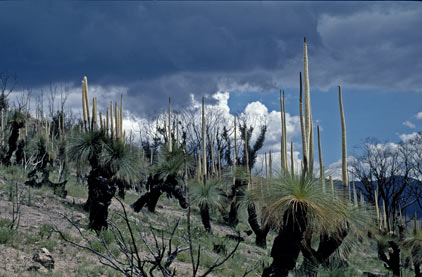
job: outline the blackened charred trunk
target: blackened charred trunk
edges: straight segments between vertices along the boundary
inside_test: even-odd
[[[210,233],[211,231],[210,216],[209,212],[209,208],[207,204],[202,204],[204,205],[200,205],[200,213],[202,222],[206,231]]]
[[[90,214],[89,217],[89,228],[99,232],[103,229],[107,229],[108,225],[107,221],[108,215],[108,207],[110,206],[112,197],[115,195],[116,189],[115,183],[106,178],[104,178],[98,169],[93,169],[90,173],[88,177],[88,183],[91,188],[90,202],[89,209]]]
[[[175,176],[171,175],[168,176],[165,181],[159,178],[157,174],[153,177],[149,176],[148,181],[146,187],[150,190],[143,195],[135,202],[131,206],[135,212],[139,212],[144,206],[147,206],[150,212],[154,212],[159,199],[162,193],[166,192],[169,197],[175,197],[179,201],[179,205],[183,208],[187,208],[187,204],[181,188],[179,187]]]
[[[340,246],[344,240],[348,233],[348,228],[344,227],[334,234],[330,236],[325,234],[320,235],[320,240],[317,252],[312,248],[311,243],[311,236],[303,241],[301,251],[305,258],[303,266],[307,276],[317,276],[317,272],[319,265],[328,266],[329,258]]]
[[[244,189],[242,189],[248,185],[247,181],[239,179],[235,179],[235,183],[231,188],[231,193],[227,198],[231,201],[229,213],[224,218],[225,222],[230,226],[235,227],[238,223],[239,221],[237,217],[238,213],[239,205],[239,198],[241,198],[244,194]]]
[[[50,181],[49,178],[49,171],[46,169],[44,169],[43,172],[43,178],[41,182],[42,185],[45,185],[50,187],[54,189],[53,190],[54,194],[59,196],[63,198],[66,198],[67,194],[67,189],[66,191],[65,186],[67,182],[67,180],[63,181],[65,182],[55,183]]]
[[[297,259],[301,249],[301,242],[304,237],[304,233],[306,229],[307,221],[306,214],[306,210],[302,205],[298,205],[296,210],[287,210],[283,217],[283,224],[278,235],[275,239],[271,252],[271,256],[273,260],[272,264],[264,270],[262,277],[283,277],[288,276],[289,271],[295,268]]]
[[[118,196],[123,199],[125,198],[125,194],[126,184],[123,180],[116,180],[117,185],[118,189]]]
[[[10,166],[11,162],[11,158],[13,154],[17,147],[17,142],[19,135],[19,129],[23,127],[25,123],[21,122],[13,121],[11,125],[11,135],[9,136],[8,143],[8,150],[5,157],[4,156],[3,162],[6,166]]]
[[[227,218],[225,218],[226,221],[229,226],[235,227],[238,223],[239,222],[237,218],[238,210],[238,204],[234,201],[232,201],[230,205],[230,210]]]
[[[414,265],[415,277],[422,277],[422,273],[420,268],[421,264],[419,263],[414,262]]]
[[[159,199],[162,193],[160,185],[156,185],[149,193],[149,195],[148,200],[146,204],[149,211],[153,213],[155,212],[155,209]]]
[[[15,154],[16,158],[16,163],[17,165],[21,165],[23,164],[24,156],[24,148],[25,144],[24,140],[20,140]]]
[[[319,263],[325,266],[328,266],[328,262],[329,258],[340,246],[344,240],[348,233],[348,228],[342,228],[342,229],[332,236],[325,235],[321,235],[320,238],[320,243],[317,251],[316,254],[317,259]]]
[[[384,266],[387,269],[391,270],[393,274],[393,276],[400,276],[400,250],[398,246],[398,244],[391,240],[389,242],[388,240],[389,247],[390,245],[389,257],[384,253],[383,249],[379,248],[378,251],[378,255],[381,260],[385,263]]]
[[[252,203],[250,203],[247,208],[248,212],[248,222],[256,236],[256,245],[263,248],[266,248],[266,238],[268,233],[270,229],[268,225],[264,224],[261,229],[261,227],[258,222],[257,217],[255,205]]]

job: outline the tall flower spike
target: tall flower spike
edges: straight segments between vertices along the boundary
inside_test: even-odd
[[[203,174],[204,178],[203,182],[205,183],[205,181],[207,174],[207,164],[206,145],[206,125],[205,112],[204,97],[202,97],[202,141],[203,159]]]
[[[349,182],[347,168],[347,154],[346,133],[346,126],[344,114],[343,104],[341,87],[340,85],[338,86],[339,92],[339,99],[340,115],[341,119],[342,139],[342,178],[344,189],[344,194],[346,193]]]
[[[302,148],[303,168],[303,175],[307,170],[308,164],[307,149],[307,140],[304,122],[303,107],[303,95],[302,78],[302,74],[300,71],[300,87],[299,104],[299,108],[300,124],[301,128],[302,144]]]
[[[323,191],[325,194],[326,190],[325,182],[324,167],[322,157],[321,142],[320,135],[320,131],[319,126],[317,126],[317,130],[318,144],[319,157],[320,169],[320,179]]]
[[[306,149],[308,160],[309,172],[313,166],[310,164],[314,162],[311,159],[311,151],[313,151],[313,149],[311,149],[311,139],[312,125],[311,127],[312,121],[311,105],[310,96],[309,74],[308,67],[308,60],[307,45],[306,36],[304,39],[304,87],[305,93],[304,97],[305,113],[305,134],[307,142],[307,149]]]

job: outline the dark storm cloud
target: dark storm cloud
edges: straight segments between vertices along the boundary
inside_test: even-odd
[[[0,69],[18,73],[22,86],[35,88],[52,82],[72,82],[79,87],[83,75],[87,75],[91,84],[127,87],[131,101],[128,106],[136,110],[153,109],[162,105],[168,96],[172,96],[177,104],[186,104],[190,93],[199,95],[212,93],[221,88],[249,87],[265,91],[297,84],[298,71],[302,70],[302,47],[303,36],[307,36],[310,43],[309,50],[311,62],[311,85],[326,87],[338,82],[374,87],[405,86],[406,90],[420,90],[421,79],[411,73],[421,69],[420,47],[422,39],[417,29],[421,26],[420,5],[412,4],[314,3],[245,2],[82,2],[35,2],[0,2],[0,38]]]

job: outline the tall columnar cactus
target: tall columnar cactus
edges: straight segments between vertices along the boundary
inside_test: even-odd
[[[206,123],[205,112],[204,97],[202,97],[202,142],[203,160],[203,173],[202,171],[204,178],[203,180],[205,184],[205,182],[207,174],[207,164],[206,145]]]
[[[324,166],[322,156],[321,144],[320,135],[320,131],[319,126],[317,126],[317,130],[318,144],[319,157],[320,169],[320,179],[322,186],[323,191],[324,193],[326,192],[325,179],[324,170]]]
[[[347,154],[346,133],[346,126],[344,114],[343,104],[342,97],[341,86],[338,86],[339,92],[339,97],[340,115],[341,119],[342,139],[342,178],[344,189],[344,194],[346,193],[349,182],[347,167]]]
[[[268,179],[268,166],[267,159],[267,155],[266,151],[264,155],[265,167],[265,178]]]
[[[299,106],[300,125],[301,127],[302,145],[302,149],[303,169],[303,173],[307,172],[308,164],[307,148],[308,149],[307,143],[307,139],[306,135],[304,122],[303,107],[303,96],[302,77],[302,73],[300,72],[300,87]]]

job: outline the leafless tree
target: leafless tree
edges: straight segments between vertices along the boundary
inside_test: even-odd
[[[414,184],[411,177],[412,166],[410,162],[409,150],[402,145],[382,143],[375,139],[367,139],[361,149],[362,155],[355,159],[351,164],[353,176],[363,184],[358,188],[369,202],[375,205],[375,196],[378,191],[378,203],[385,203],[388,229],[392,230],[396,220],[399,209],[404,209],[413,204],[417,200],[413,197],[412,188]]]
[[[4,109],[5,110],[9,109],[8,108],[8,98],[15,88],[17,81],[17,77],[16,73],[14,74],[10,74],[7,72],[1,72],[0,75],[0,79],[1,85],[0,90],[1,88],[0,101],[0,110]]]

